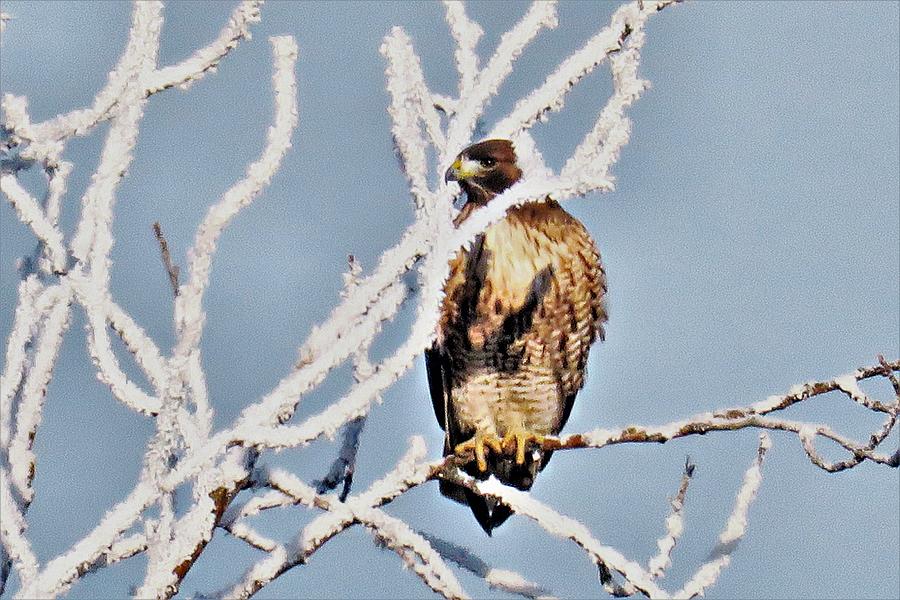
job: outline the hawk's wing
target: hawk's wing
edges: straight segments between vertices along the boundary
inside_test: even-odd
[[[449,401],[449,386],[448,388],[450,363],[447,356],[435,343],[431,348],[425,351],[425,362],[430,394],[435,414],[441,428],[446,430],[447,424],[446,408]]]
[[[577,393],[583,385],[589,349],[596,338],[604,336],[603,323],[608,319],[605,304],[606,282],[599,253],[588,232],[580,222],[562,209],[555,201],[521,208],[519,214],[539,252],[540,260],[534,259],[535,269],[546,263],[546,270],[535,273],[532,283],[530,299],[525,306],[537,301],[523,331],[514,345],[522,350],[522,365],[539,365],[550,370],[559,385],[561,428],[568,418]],[[541,277],[549,272],[549,278]]]
[[[567,252],[563,259],[568,268],[563,268],[556,276],[552,292],[545,298],[544,309],[552,325],[541,332],[541,337],[550,351],[551,361],[561,388],[561,394],[564,400],[562,408],[562,425],[568,420],[577,393],[583,386],[589,349],[597,337],[604,339],[603,323],[608,319],[605,303],[606,279],[598,251],[582,224],[570,216],[571,221],[567,225]]]

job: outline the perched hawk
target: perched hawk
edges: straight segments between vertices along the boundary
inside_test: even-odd
[[[585,227],[551,199],[510,209],[504,219],[489,227],[468,250],[462,250],[451,260],[435,345],[425,353],[430,393],[437,419],[446,433],[444,455],[474,451],[476,459],[464,469],[481,480],[492,474],[504,483],[527,491],[552,454],[530,449],[547,435],[558,435],[570,414],[576,394],[583,384],[589,348],[597,336],[603,337],[606,283],[598,252]],[[471,146],[460,153],[444,178],[457,181],[468,196],[455,224],[520,180],[521,173],[512,142],[495,138]],[[509,517],[510,510],[451,482],[441,481],[441,494],[468,505],[487,534]]]

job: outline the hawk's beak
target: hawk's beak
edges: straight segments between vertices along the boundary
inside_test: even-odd
[[[461,166],[461,161],[457,158],[445,173],[444,179],[445,183],[452,181],[459,181],[459,170]]]

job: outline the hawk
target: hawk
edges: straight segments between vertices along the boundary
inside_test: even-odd
[[[569,417],[576,394],[583,385],[588,352],[593,341],[604,336],[606,281],[599,254],[585,227],[550,198],[509,209],[505,217],[479,235],[470,249],[461,249],[450,262],[450,275],[445,285],[436,340],[425,356],[430,393],[437,420],[445,431],[444,455],[474,453],[475,459],[463,469],[480,480],[492,474],[502,482],[522,490],[530,489],[537,473],[545,467],[552,453],[539,451],[545,435],[557,435]],[[522,175],[512,141],[492,138],[462,150],[444,177],[459,183],[467,199],[454,223],[459,226],[472,212],[517,182]],[[489,534],[510,516],[510,509],[445,480],[440,481],[441,494],[469,506],[480,525]]]

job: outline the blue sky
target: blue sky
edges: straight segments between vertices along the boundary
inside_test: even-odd
[[[610,315],[606,342],[593,348],[587,381],[565,431],[664,422],[703,411],[753,402],[804,381],[831,377],[900,353],[900,65],[897,3],[694,3],[668,9],[650,21],[641,72],[654,85],[632,109],[633,136],[615,168],[617,191],[566,203],[595,236],[608,271]],[[392,148],[380,42],[394,24],[408,30],[433,90],[455,92],[453,48],[439,3],[279,3],[264,6],[262,24],[217,70],[187,92],[171,90],[150,99],[132,167],[118,193],[112,293],[164,349],[172,346],[171,295],[150,226],[158,219],[180,264],[202,214],[260,152],[271,115],[269,35],[293,34],[299,45],[300,123],[282,169],[264,195],[240,215],[221,240],[206,301],[208,319],[203,348],[218,429],[288,372],[299,344],[336,302],[348,252],[369,268],[412,219],[411,202]],[[834,475],[811,466],[794,436],[775,435],[759,498],[750,512],[750,530],[710,597],[896,597],[900,588],[899,472],[869,465]],[[754,431],[710,435],[659,446],[627,446],[559,454],[538,480],[533,495],[585,523],[600,540],[643,562],[652,554],[687,454],[700,466],[688,497],[686,531],[664,585],[677,589],[711,551],[757,441]],[[37,441],[38,467],[29,529],[39,560],[46,561],[68,548],[134,486],[152,423],[117,404],[93,375],[83,336],[83,316],[76,311],[52,384]],[[35,122],[88,103],[104,83],[126,40],[130,9],[126,3],[2,2],[11,15],[0,56],[1,92],[27,95]],[[523,517],[515,517],[487,539],[466,509],[440,497],[434,482],[405,495],[387,509],[420,530],[471,548],[494,567],[515,569],[562,597],[598,596],[595,568],[570,544],[549,537]],[[428,597],[432,595],[392,552],[377,548],[358,527],[329,542],[313,559],[260,592],[259,597]],[[388,392],[365,426],[355,486],[360,491],[394,464],[412,435],[423,435],[434,457],[442,444],[420,363]],[[604,23],[618,3],[561,3],[559,28],[539,35],[485,115],[488,127]],[[601,68],[574,90],[564,111],[533,132],[549,165],[558,168],[578,142],[610,92],[608,71]],[[215,36],[234,3],[183,2],[167,5],[160,62],[175,63]],[[213,591],[236,578],[259,555],[219,533],[181,587],[183,596]],[[34,245],[7,202],[0,206],[0,338],[11,328],[17,278],[14,262]],[[874,418],[834,394],[791,409],[792,418],[824,421],[860,439],[876,427]],[[76,163],[63,209],[64,224],[70,227],[98,157],[105,127],[70,144],[66,158]],[[87,578],[69,593],[74,598],[123,596],[143,575],[140,557]],[[473,3],[468,11],[487,31],[478,50],[483,59],[525,8],[522,4]],[[309,480],[321,477],[336,448],[330,441],[267,459]],[[261,531],[287,541],[315,513],[294,509],[259,519]],[[352,379],[340,368],[301,406],[300,418],[339,398]],[[376,344],[375,358],[398,344],[412,320],[408,308]],[[461,573],[468,592],[480,597],[504,597]],[[880,381],[863,388],[886,398],[889,387]]]

